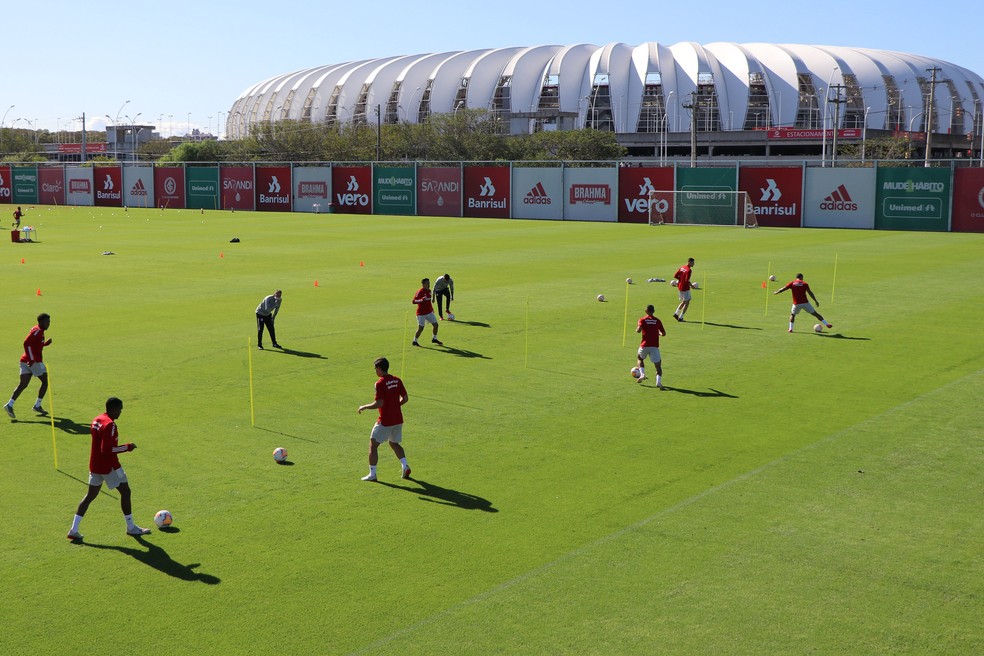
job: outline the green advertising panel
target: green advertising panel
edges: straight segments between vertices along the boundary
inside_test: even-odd
[[[219,205],[219,174],[218,167],[187,167],[185,171],[186,183],[186,207],[190,209],[217,209]]]
[[[693,224],[738,225],[737,197],[737,168],[727,168],[678,168],[677,173],[677,192],[675,202],[675,222]]]
[[[415,215],[415,196],[416,182],[415,169],[410,167],[373,167],[373,213],[378,214],[403,215]]]
[[[951,173],[949,169],[933,168],[881,168],[877,170],[875,228],[894,230],[947,231],[950,206]]]
[[[38,202],[38,175],[36,166],[30,166],[26,167],[12,167],[11,172],[13,191],[13,204],[34,204]]]

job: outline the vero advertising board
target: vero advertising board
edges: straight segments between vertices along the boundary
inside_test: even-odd
[[[9,166],[0,166],[0,203],[13,203],[12,199],[13,195],[12,190],[12,183],[11,170]]]
[[[533,167],[529,168],[513,168],[512,177],[512,214],[513,218],[560,220],[564,219],[564,199],[563,170],[558,167]]]
[[[337,166],[332,168],[333,211],[337,213],[369,214],[373,212],[371,195],[372,169],[368,166]]]
[[[650,215],[650,203],[653,207],[653,221],[672,222],[673,208],[674,170],[669,167],[621,167],[618,171],[618,221],[626,223],[648,223]]]

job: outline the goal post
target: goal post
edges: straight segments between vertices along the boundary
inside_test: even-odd
[[[676,224],[695,225],[726,225],[744,227],[758,227],[757,218],[748,193],[744,191],[707,189],[698,190],[653,190],[648,193],[648,219],[650,225]]]

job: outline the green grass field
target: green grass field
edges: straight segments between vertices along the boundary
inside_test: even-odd
[[[715,228],[515,221],[37,207],[27,213],[41,243],[3,245],[2,402],[15,386],[22,340],[40,312],[51,313],[49,365],[54,421],[33,415],[36,380],[17,402],[18,421],[0,420],[7,474],[0,481],[0,654],[68,653],[108,646],[125,653],[203,654],[979,654],[984,652],[984,485],[984,347],[984,239],[981,235],[824,230]],[[125,536],[116,492],[100,494],[82,523],[83,545],[64,539],[87,479],[90,422],[113,394],[125,400],[120,437],[140,447],[120,457],[130,479],[136,519],[146,527],[161,507],[174,513],[176,529],[138,540]],[[385,354],[410,391],[403,437],[415,478],[404,482],[389,447],[380,448],[379,483],[362,483],[373,413],[356,414],[372,398],[373,358]],[[440,324],[445,348],[406,348],[415,325],[410,299],[423,276],[453,275],[457,322]],[[662,345],[665,391],[632,381],[638,319],[651,301],[668,329]],[[798,272],[804,272],[834,330],[814,335],[812,317],[800,317],[795,334],[786,333],[790,297],[768,295]],[[254,307],[278,286],[285,291],[277,336],[288,352],[255,350]],[[691,255],[700,285],[684,325],[672,320],[676,289],[646,278],[670,276]],[[289,449],[291,465],[276,466],[270,453],[279,445]],[[770,269],[779,281],[762,288]]]

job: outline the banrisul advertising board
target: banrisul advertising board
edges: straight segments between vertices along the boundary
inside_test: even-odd
[[[381,214],[404,215],[413,215],[415,211],[415,197],[416,181],[414,169],[409,167],[374,167],[373,172],[374,213]]]
[[[949,228],[950,196],[950,170],[933,168],[891,168],[883,167],[878,169],[876,181],[876,204],[875,229],[945,231]]]

